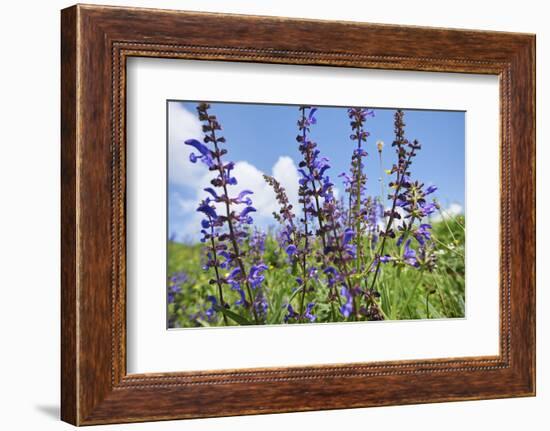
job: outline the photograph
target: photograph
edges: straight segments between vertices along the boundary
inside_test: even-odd
[[[17,198],[5,213],[8,257],[21,257],[21,264],[7,264],[8,303],[4,326],[16,349],[8,358],[10,405],[5,429],[60,429],[68,424],[175,429],[194,427],[229,429],[313,429],[398,426],[422,430],[475,428],[481,418],[503,431],[521,428],[527,418],[543,423],[549,399],[538,390],[550,381],[540,368],[540,328],[547,328],[538,295],[537,249],[547,251],[537,218],[547,219],[535,194],[548,171],[537,169],[537,141],[548,98],[536,97],[536,88],[545,85],[543,46],[550,36],[541,6],[529,1],[494,10],[498,3],[464,2],[451,13],[433,0],[424,5],[404,1],[346,4],[327,2],[255,2],[255,6],[189,1],[184,10],[146,0],[140,6],[125,0],[114,5],[36,3],[32,13],[20,6],[21,18],[6,20],[9,59],[18,67],[5,67],[8,122],[5,191]],[[40,281],[18,289],[29,269],[41,275]],[[39,115],[29,116],[29,100],[44,102]]]
[[[168,100],[167,105],[167,203],[168,207],[167,242],[167,328],[204,327],[465,318],[465,112],[457,111],[213,102]]]

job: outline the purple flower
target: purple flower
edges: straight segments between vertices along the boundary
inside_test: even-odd
[[[350,258],[355,258],[356,256],[357,250],[357,246],[354,244],[348,244],[343,247],[343,248]]]
[[[287,308],[287,313],[284,318],[285,323],[292,319],[296,319],[299,317],[298,313],[294,310],[291,304],[288,304],[286,308]]]
[[[201,160],[204,164],[205,163],[209,168],[215,165],[214,164],[211,151],[205,145],[201,143],[195,139],[190,139],[183,142],[187,145],[192,146],[202,155],[198,156],[193,153],[190,154],[189,158],[192,163],[196,163],[197,160]]]
[[[404,252],[403,254],[403,258],[404,262],[414,267],[418,267],[419,265],[418,261],[416,257],[416,251],[410,248],[411,239],[408,239],[405,244]]]
[[[346,302],[340,307],[340,311],[345,318],[349,317],[353,310],[353,298],[351,294],[347,288],[346,287],[342,287],[340,292],[342,297],[346,299]]]
[[[314,162],[313,166],[317,172],[316,175],[318,177],[323,177],[325,172],[330,168],[329,159],[325,157],[322,157]]]
[[[170,278],[170,283],[175,284],[182,284],[188,281],[188,277],[186,273],[182,272],[180,272],[173,274]]]
[[[254,264],[261,264],[265,250],[265,242],[267,234],[263,232],[256,228],[254,228],[253,232],[250,234],[248,242],[249,248],[249,253],[250,261]]]
[[[213,319],[215,316],[216,312],[215,307],[217,304],[217,299],[215,296],[211,296],[211,295],[207,297],[207,301],[211,302],[211,306],[207,309],[205,313],[209,320]]]
[[[204,191],[205,191],[212,195],[213,198],[217,201],[219,201],[219,197],[216,192],[215,192],[213,188],[209,187],[207,188],[205,188]]]
[[[333,288],[334,286],[334,290],[336,284],[339,279],[340,275],[336,269],[332,266],[327,266],[322,272],[326,275],[327,281],[329,288]]]
[[[192,146],[198,150],[199,151],[201,155],[210,155],[210,151],[209,150],[206,146],[195,139],[190,139],[185,141],[185,144],[188,145]]]
[[[433,227],[429,224],[421,224],[418,229],[414,232],[414,236],[420,245],[424,245],[425,244],[425,240],[427,240],[431,239],[431,233],[430,229]]]
[[[240,275],[242,271],[241,271],[240,267],[237,267],[233,269],[228,276],[228,280],[233,280],[238,276]]]
[[[287,245],[286,252],[288,255],[290,257],[296,254],[297,250],[297,247],[293,244]]]
[[[256,210],[255,208],[251,206],[247,206],[240,214],[241,219],[242,218],[245,217],[251,212],[255,212]]]
[[[431,214],[436,211],[437,208],[435,204],[433,203],[425,203],[420,202],[419,205],[422,216],[426,216]]]
[[[254,303],[254,307],[259,315],[265,318],[266,314],[268,310],[268,304],[267,300],[263,294],[258,294],[256,298]]]
[[[239,194],[235,200],[234,198],[235,203],[239,204],[243,203],[249,206],[252,205],[252,200],[248,197],[245,198],[245,196],[253,194],[253,192],[249,190],[244,190],[239,193]]]
[[[202,212],[203,213],[209,217],[215,220],[218,216],[216,212],[214,207],[210,206],[205,200],[197,209],[198,212]]]
[[[346,245],[354,238],[355,234],[354,230],[350,228],[347,228],[344,232],[343,240],[343,244]]]
[[[245,293],[243,289],[238,285],[234,285],[236,286],[232,286],[232,290],[237,291],[240,297],[236,302],[235,300],[235,305],[241,305],[245,307],[249,306],[248,305],[248,302],[247,302]]]
[[[316,319],[316,315],[312,314],[312,309],[313,309],[315,305],[316,304],[312,302],[307,304],[306,309],[304,315],[304,317],[310,320],[310,322],[314,322]]]
[[[316,124],[317,121],[314,115],[317,110],[317,108],[312,108],[309,113],[308,118],[309,125],[310,124]]]
[[[248,214],[251,212],[256,212],[255,208],[251,206],[247,206],[240,214],[239,217],[239,221],[244,224],[251,224],[253,223],[253,219]]]
[[[262,283],[265,278],[262,274],[262,272],[266,270],[268,268],[265,264],[261,263],[261,264],[252,266],[249,272],[249,277],[248,277],[251,287],[255,289]]]
[[[396,201],[396,206],[401,207],[405,207],[410,204],[407,201],[400,198],[397,198]]]
[[[431,185],[426,189],[425,194],[426,195],[433,193],[439,188],[435,187],[437,186]]]
[[[396,242],[396,244],[399,248],[402,244],[404,239],[404,235],[402,233],[402,236],[401,234]]]
[[[168,288],[168,301],[169,303],[173,303],[177,294],[181,293],[182,288],[181,287],[180,285],[169,285]]]
[[[328,266],[322,271],[326,274],[330,274],[335,277],[338,276],[338,271],[332,266]]]

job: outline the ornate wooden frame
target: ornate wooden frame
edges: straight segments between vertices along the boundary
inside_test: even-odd
[[[62,386],[61,419],[76,425],[359,407],[535,395],[535,35],[232,15],[79,5],[62,10],[61,44],[62,48],[62,184]],[[300,367],[127,375],[125,360],[125,64],[129,56],[137,56],[272,63],[492,74],[500,76],[501,136],[501,205],[500,352],[499,356]]]

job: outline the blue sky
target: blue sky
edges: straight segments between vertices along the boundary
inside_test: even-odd
[[[297,178],[295,170],[301,157],[296,144],[298,106],[225,103],[211,103],[211,114],[217,115],[227,141],[228,159],[237,162],[235,173],[239,184],[234,189],[250,188],[256,193],[252,198],[257,209],[256,222],[264,226],[272,223],[270,215],[275,206],[274,197],[261,178],[262,173],[273,175],[290,189]],[[452,212],[460,212],[464,208],[465,164],[465,112],[458,111],[405,110],[406,138],[419,140],[422,147],[411,168],[413,178],[438,187],[435,197]],[[211,175],[204,166],[190,164],[188,157],[192,149],[182,143],[187,138],[201,138],[200,125],[196,117],[195,102],[168,101],[168,145],[169,149],[168,196],[168,232],[178,240],[195,241],[198,237],[199,216],[195,210]],[[317,124],[312,127],[310,137],[317,143],[322,155],[331,159],[329,175],[341,194],[344,189],[337,175],[348,171],[353,144],[349,138],[350,126],[345,107],[317,107]],[[380,176],[386,184],[391,178],[381,171],[376,144],[380,140],[385,143],[382,156],[383,169],[390,169],[396,155],[391,145],[394,137],[393,126],[394,109],[374,109],[376,117],[367,119],[366,128],[370,134],[366,147],[369,154],[365,163],[368,194],[380,195]],[[296,198],[297,184],[294,190],[289,190],[290,199]]]

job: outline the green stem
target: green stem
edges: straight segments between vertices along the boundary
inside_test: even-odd
[[[446,245],[446,244],[434,237],[433,238],[436,242],[444,247],[449,251],[456,254],[457,255],[463,259],[464,259],[464,255]]]
[[[394,193],[391,211],[386,227],[387,228],[383,231],[387,234],[388,230],[393,223],[394,219],[394,213],[396,208],[397,198],[402,185],[403,179],[408,166],[410,163],[411,157],[410,153],[403,167],[403,173],[401,176],[398,170],[397,172],[396,179],[396,189]],[[385,244],[387,235],[384,235],[382,239],[381,244],[378,251],[375,255],[375,258],[371,262],[367,268],[371,269],[370,268],[374,262],[376,256],[380,257],[384,251]],[[371,286],[371,290],[373,289],[377,278],[378,272],[380,265],[380,259],[378,259],[375,270]]]
[[[444,223],[452,238],[455,243],[457,242],[453,232],[452,231],[447,221],[445,216],[444,215],[438,204],[438,211],[441,216]]]
[[[211,242],[212,250],[214,261],[214,267],[218,289],[218,293],[221,307],[225,307],[225,302],[223,296],[223,292],[221,280],[219,273],[218,266],[217,254],[215,245],[214,237],[212,233],[211,238]],[[227,327],[228,325],[227,316],[222,313],[224,322]],[[211,227],[211,231],[213,231],[213,227]]]
[[[309,243],[308,236],[309,235],[308,228],[307,216],[305,196],[303,198],[304,202],[303,203],[304,207],[303,212],[304,210],[304,227],[305,239],[304,250],[302,258],[303,289],[301,296],[299,316],[300,322],[303,318],[303,315],[305,299],[305,295],[307,290],[307,284],[308,278],[306,260]]]

